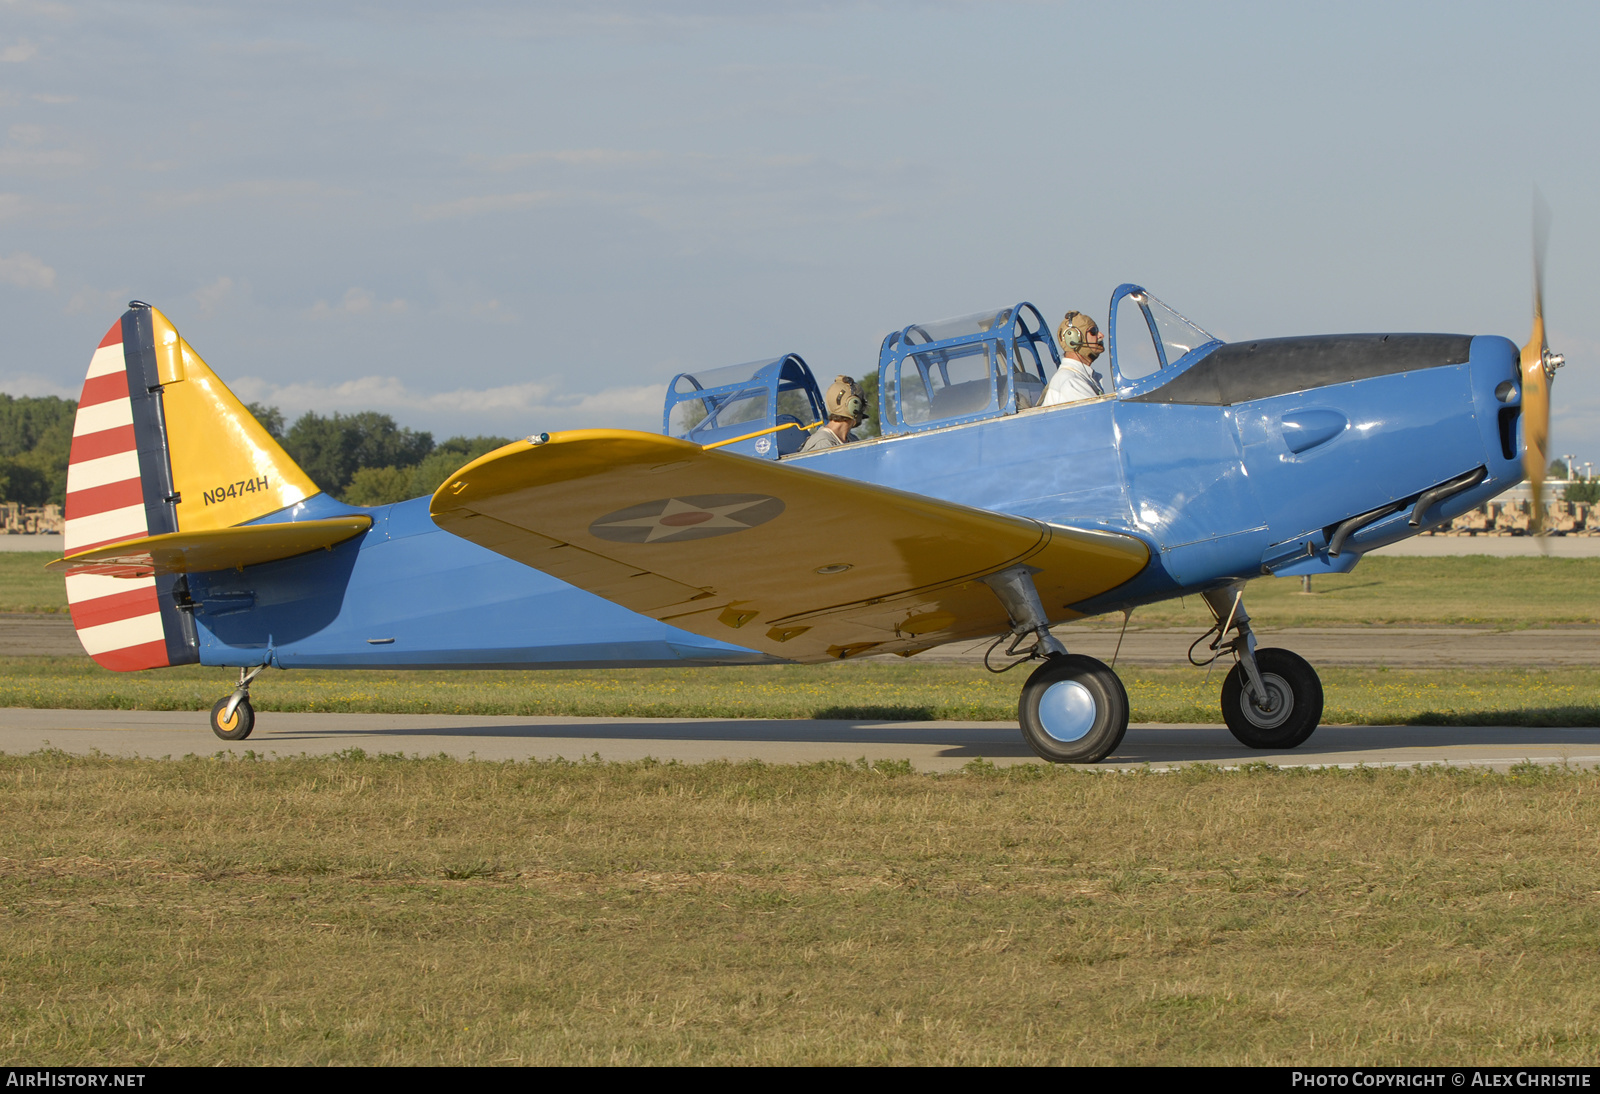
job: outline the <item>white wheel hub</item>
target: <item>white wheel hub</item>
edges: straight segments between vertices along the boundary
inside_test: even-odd
[[[1077,742],[1090,733],[1096,723],[1098,712],[1096,701],[1090,690],[1078,681],[1066,680],[1051,685],[1040,698],[1038,704],[1038,723],[1052,739],[1065,743]]]

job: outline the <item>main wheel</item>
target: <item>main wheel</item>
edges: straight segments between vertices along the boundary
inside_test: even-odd
[[[1267,693],[1267,703],[1264,709],[1252,702],[1246,686],[1246,675],[1242,665],[1236,664],[1224,681],[1221,693],[1222,715],[1232,734],[1246,746],[1259,749],[1292,749],[1307,740],[1319,723],[1325,699],[1319,677],[1309,663],[1292,651],[1268,648],[1255,651],[1258,670]]]
[[[1129,706],[1125,689],[1116,674],[1102,662],[1086,656],[1069,655],[1051,657],[1028,678],[1019,700],[1019,719],[1025,739],[1039,756],[1054,763],[1096,763],[1114,750],[1124,736],[1128,724]]]
[[[229,720],[223,721],[224,711],[232,696],[228,696],[218,701],[211,710],[211,725],[214,732],[221,739],[232,741],[244,740],[249,737],[254,728],[255,716],[252,706],[248,698],[241,699]]]

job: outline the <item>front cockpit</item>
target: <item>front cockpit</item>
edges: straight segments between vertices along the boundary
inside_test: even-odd
[[[879,374],[880,432],[886,436],[920,432],[1017,412],[1038,405],[1059,360],[1054,341],[1038,309],[1026,302],[1008,308],[925,324],[913,324],[886,336],[880,351]]]

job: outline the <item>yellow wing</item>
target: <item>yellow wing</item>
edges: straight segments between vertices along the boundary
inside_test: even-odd
[[[873,652],[913,652],[946,642],[1001,633],[1010,626],[1006,611],[981,578],[1022,562],[1036,569],[1035,580],[1052,621],[1077,617],[1065,606],[1114,588],[1140,572],[1148,561],[1147,547],[1134,536],[1049,525],[733,454],[655,434],[586,429],[508,445],[465,466],[433,495],[431,515],[446,530],[650,617],[693,632],[796,661],[819,661]]]

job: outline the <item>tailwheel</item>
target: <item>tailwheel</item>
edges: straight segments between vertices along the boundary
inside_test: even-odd
[[[1265,696],[1263,701],[1257,701],[1250,693],[1246,668],[1242,663],[1235,665],[1224,681],[1221,693],[1222,715],[1230,731],[1243,745],[1258,749],[1291,749],[1303,743],[1319,724],[1323,708],[1324,696],[1320,679],[1311,665],[1295,653],[1284,649],[1264,648],[1255,651],[1254,657]]]
[[[1019,699],[1019,719],[1025,739],[1038,756],[1055,763],[1096,763],[1117,748],[1126,731],[1129,715],[1128,696],[1119,678],[1109,667],[1094,658],[1078,655],[1055,655],[1029,677]]]
[[[221,739],[232,741],[244,740],[250,736],[255,724],[255,713],[248,697],[241,697],[230,714],[226,710],[233,699],[231,695],[219,700],[211,710],[210,718],[213,731]]]

